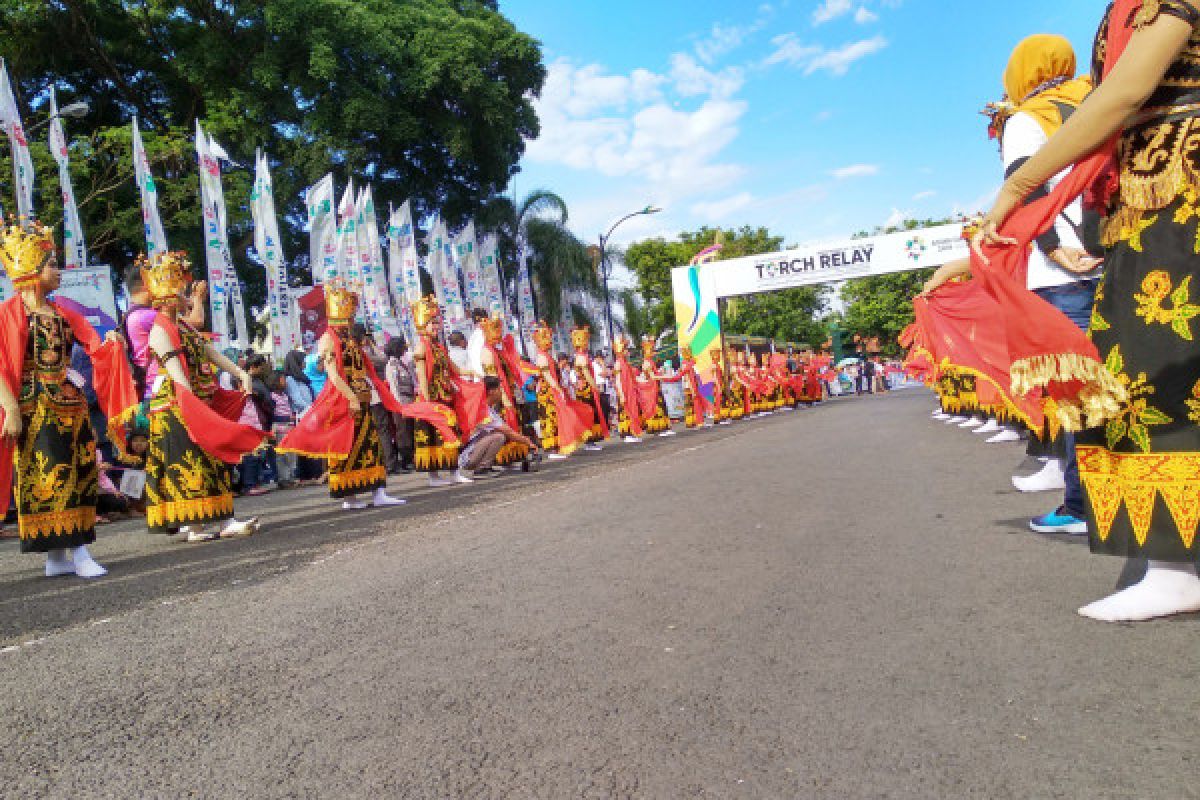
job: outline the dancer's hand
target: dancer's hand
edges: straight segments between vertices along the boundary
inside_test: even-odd
[[[351,396],[347,398],[349,410],[354,414],[357,414],[361,412],[362,407],[361,403],[356,396]]]
[[[106,333],[104,338],[105,342],[112,342],[124,345],[124,339],[117,331],[113,330]]]
[[[1091,256],[1084,250],[1076,248],[1066,248],[1060,247],[1051,252],[1048,257],[1053,262],[1064,269],[1077,274],[1085,274],[1093,271],[1103,263],[1103,259]]]
[[[1019,243],[1015,238],[1001,236],[998,231],[1000,227],[1020,204],[1021,200],[1010,187],[1007,182],[1000,192],[995,205],[983,219],[978,230],[971,239],[971,250],[985,266],[991,263],[982,249],[984,244],[995,246],[1011,246]]]
[[[4,409],[4,415],[5,419],[2,428],[0,428],[0,436],[6,439],[15,440],[21,433],[23,429],[22,419],[20,414],[19,409]]]
[[[245,393],[249,394],[253,394],[253,378],[244,370],[239,371],[239,380]]]

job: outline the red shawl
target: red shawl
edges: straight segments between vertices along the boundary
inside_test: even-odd
[[[552,401],[557,411],[558,435],[557,433],[559,451],[567,454],[578,448],[586,439],[591,430],[591,407],[568,397],[557,377],[555,363],[548,351],[539,350],[539,354],[547,360],[549,366],[541,370],[542,380],[546,382],[550,389]]]
[[[74,337],[84,348],[93,364],[93,386],[100,408],[107,418],[110,438],[123,452],[124,437],[122,426],[136,412],[139,402],[124,348],[120,343],[104,341],[83,316],[63,306],[53,303],[57,311],[68,324]],[[20,394],[29,330],[26,309],[20,296],[14,296],[0,305],[0,376],[17,398]],[[11,497],[15,441],[0,438],[0,509],[7,509]],[[0,424],[4,421],[5,412],[0,408]]]
[[[208,454],[226,463],[238,463],[245,454],[257,450],[268,436],[267,432],[238,423],[250,395],[242,391],[231,391],[217,387],[210,403],[198,398],[189,388],[174,384],[175,399],[190,439]],[[153,323],[166,333],[173,349],[177,353],[184,372],[190,374],[179,328],[170,318],[160,313]]]
[[[615,370],[621,403],[630,425],[630,433],[635,436],[641,436],[643,432],[643,403],[633,368],[625,354],[621,354],[616,357]]]
[[[585,353],[576,353],[577,363],[576,368],[584,371],[585,379],[592,388],[592,398],[591,409],[594,413],[594,419],[599,419],[603,438],[607,439],[609,435],[609,429],[607,417],[604,412],[600,397],[600,391],[596,383],[594,370],[589,356]],[[583,354],[584,365],[578,366],[578,357]],[[591,417],[591,410],[586,416]]]
[[[295,428],[287,434],[277,448],[277,452],[296,453],[314,458],[343,459],[349,456],[354,440],[354,418],[349,409],[348,399],[328,380],[312,406],[301,418]],[[428,423],[437,429],[447,443],[459,442],[459,437],[454,428],[450,409],[440,403],[422,402],[402,404],[395,398],[386,382],[380,379],[369,359],[364,359],[367,376],[388,411]],[[339,373],[345,380],[342,362],[342,346],[338,334],[333,334],[334,355]]]
[[[453,388],[452,406],[457,418],[459,429],[464,439],[468,439],[474,428],[487,417],[486,390],[481,382],[469,381],[459,376],[452,368],[450,383]],[[422,335],[421,339],[426,355],[424,362],[427,385],[432,385],[434,374],[434,360],[432,356],[434,348],[441,347],[429,337]]]
[[[1023,395],[1039,388],[1058,403],[1060,421],[1069,431],[1098,425],[1118,414],[1126,399],[1126,390],[1106,368],[1102,357],[1084,332],[1049,304],[1026,289],[1025,280],[1030,243],[1053,225],[1056,218],[1075,199],[1101,182],[1110,184],[1118,136],[1089,156],[1082,159],[1048,196],[1016,210],[1003,225],[1000,234],[1017,239],[1016,246],[984,246],[991,265],[985,265],[972,253],[972,273],[1003,308],[1005,315],[1019,323],[1006,326],[1008,350],[1011,357],[1011,382],[1013,394]],[[1132,21],[1143,0],[1116,0],[1110,13],[1108,51],[1103,73],[1108,76],[1133,35]]]

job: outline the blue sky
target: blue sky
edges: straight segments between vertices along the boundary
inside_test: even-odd
[[[1031,33],[1061,33],[1075,44],[1082,72],[1088,68],[1092,35],[1106,4],[1100,0],[987,0],[780,0],[732,3],[709,0],[501,0],[501,11],[542,42],[550,76],[538,106],[543,134],[530,145],[513,189],[519,194],[543,186],[563,194],[572,212],[572,229],[591,241],[620,215],[653,202],[666,208],[663,214],[631,221],[614,238],[623,241],[709,225],[765,225],[792,244],[841,237],[905,216],[936,217],[984,209],[999,183],[999,158],[978,110],[1002,93],[1000,78],[1013,45]]]

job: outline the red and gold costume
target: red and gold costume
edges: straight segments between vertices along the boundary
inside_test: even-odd
[[[689,347],[685,346],[680,349],[681,364],[678,377],[682,384],[684,394],[685,410],[685,424],[687,428],[693,429],[704,425],[709,411],[709,404],[701,389],[699,376],[696,370],[694,355]]]
[[[650,337],[643,337],[642,342],[643,357],[642,368],[642,381],[639,386],[645,430],[652,434],[665,432],[671,428],[671,421],[668,414],[660,383],[662,376],[655,361],[655,340]]]
[[[552,352],[553,342],[553,330],[542,321],[534,331],[534,341],[538,349],[537,364],[539,379],[537,393],[541,445],[546,452],[569,455],[583,445],[589,434],[590,426],[584,413],[589,413],[588,407],[569,398],[561,385]]]
[[[589,423],[588,443],[598,443],[608,438],[609,432],[608,420],[604,411],[596,381],[589,347],[590,341],[590,330],[586,325],[574,329],[570,335],[575,355],[574,363],[579,379],[575,389],[575,400],[589,407],[589,413],[585,414],[585,418]]]
[[[452,447],[456,458],[459,441],[454,412],[444,404],[425,402],[402,404],[396,400],[387,383],[378,376],[370,360],[347,333],[357,310],[358,296],[340,287],[326,287],[326,307],[334,358],[340,376],[355,395],[361,407],[357,413],[351,413],[348,399],[329,379],[312,407],[280,444],[276,451],[329,460],[329,491],[333,497],[346,497],[382,488],[386,482],[386,466],[383,460],[382,444],[369,410],[373,388],[386,410],[415,419],[418,437],[424,430],[427,443],[431,431],[445,447]],[[420,468],[420,450],[418,446],[417,463]]]
[[[728,389],[726,395],[726,412],[729,419],[736,420],[744,419],[748,411],[748,391],[742,379],[742,374],[744,366],[744,353],[740,350],[733,350],[730,355],[730,372],[728,378]]]
[[[638,387],[636,371],[629,361],[628,357],[630,342],[628,336],[620,335],[614,341],[614,382],[617,388],[617,394],[620,407],[618,418],[619,432],[622,436],[640,437],[644,431],[642,401]]]
[[[710,351],[711,366],[710,373],[712,380],[713,392],[712,413],[716,422],[720,423],[730,420],[730,415],[728,405],[728,388],[722,362],[722,352],[718,347]]]
[[[222,462],[238,462],[241,456],[258,448],[267,436],[263,431],[237,423],[248,397],[245,393],[222,390],[217,383],[217,372],[209,357],[208,339],[185,323],[176,321],[168,310],[179,305],[183,290],[191,281],[190,263],[184,253],[168,252],[159,254],[152,265],[144,257],[139,260],[144,284],[159,312],[153,324],[165,334],[171,350],[160,354],[151,347],[151,355],[158,367],[158,377],[149,404],[149,447],[146,460],[146,505],[147,525],[149,532],[172,534],[184,526],[203,526],[234,517],[234,501],[229,471]],[[172,361],[178,361],[189,387],[176,384],[167,367]]]
[[[94,365],[96,393],[116,442],[120,424],[134,413],[137,399],[123,348],[116,342],[104,342],[82,316],[52,302],[35,311],[28,309],[21,295],[0,304],[0,376],[17,400],[23,425],[17,440],[0,439],[0,508],[8,509],[14,473],[21,552],[46,552],[89,544],[96,538],[94,531],[98,490],[94,435],[89,422],[88,407],[80,389],[68,380],[71,350],[76,341],[86,349]],[[15,225],[0,232],[0,260],[17,291],[35,284],[55,254],[51,230],[34,224],[23,228]]]
[[[485,376],[496,377],[500,382],[504,397],[503,417],[513,431],[519,432],[526,428],[518,399],[521,395],[524,373],[512,337],[504,335],[504,320],[497,316],[481,321],[486,345],[480,355]],[[502,466],[525,461],[529,456],[529,445],[516,441],[508,441],[496,455],[495,463]]]

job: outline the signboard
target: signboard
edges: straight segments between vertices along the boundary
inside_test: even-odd
[[[859,239],[849,239],[807,246],[791,250],[676,268],[671,272],[679,345],[690,346],[696,358],[698,371],[704,374],[711,366],[710,350],[721,345],[721,322],[717,302],[722,298],[935,267],[968,257],[968,250],[960,223]]]
[[[52,296],[86,318],[91,325],[102,335],[116,328],[119,316],[113,289],[110,267],[103,265],[90,265],[86,267],[60,271],[61,279],[60,287]],[[14,290],[7,276],[0,275],[0,303],[14,296]]]

